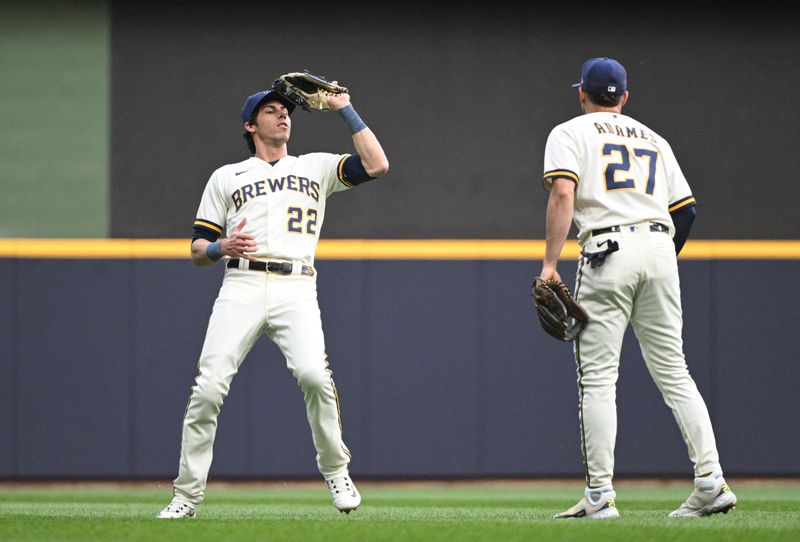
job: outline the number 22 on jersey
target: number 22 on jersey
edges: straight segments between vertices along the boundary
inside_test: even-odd
[[[312,235],[316,235],[316,226],[318,214],[316,209],[312,208],[309,208],[304,212],[302,208],[298,207],[289,207],[287,210],[288,217],[287,228],[288,232],[301,233],[306,233]],[[306,218],[305,229],[303,225],[303,219],[305,213]]]

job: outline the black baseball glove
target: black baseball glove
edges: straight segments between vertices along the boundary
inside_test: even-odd
[[[559,340],[567,342],[572,341],[579,336],[589,320],[588,314],[572,296],[566,285],[556,279],[542,280],[537,277],[533,282],[531,293],[536,312],[544,331]]]
[[[339,85],[337,81],[329,81],[323,77],[314,75],[305,70],[302,72],[293,72],[282,75],[274,81],[272,88],[283,97],[308,111],[314,109],[322,111],[330,111],[331,107],[328,100],[330,96],[349,92],[346,87]]]

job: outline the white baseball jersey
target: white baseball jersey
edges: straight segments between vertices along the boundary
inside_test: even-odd
[[[243,231],[254,236],[258,249],[252,256],[261,259],[270,258],[301,261],[305,264],[312,265],[324,217],[326,198],[333,193],[351,187],[344,181],[341,169],[348,154],[311,153],[299,156],[286,156],[273,165],[256,157],[220,167],[211,175],[201,199],[195,224],[222,234],[224,230],[230,231],[246,217],[248,221]]]
[[[343,440],[338,396],[328,362],[316,289],[316,276],[274,273],[250,269],[228,268],[212,312],[198,365],[198,374],[184,415],[179,472],[174,482],[174,493],[179,500],[197,507],[203,500],[212,459],[219,412],[234,377],[258,338],[266,334],[283,352],[289,370],[296,379],[304,397],[307,417],[317,454],[317,467],[327,480],[347,475],[350,453]],[[243,231],[253,235],[257,244],[256,258],[290,260],[312,265],[324,217],[326,198],[333,193],[349,188],[342,170],[347,154],[312,153],[298,157],[287,156],[272,164],[255,157],[219,168],[211,175],[201,199],[195,226],[221,234],[234,228],[247,218]]]
[[[594,230],[609,227],[650,221],[662,223],[670,228],[670,236],[674,235],[674,227],[669,213],[687,205],[695,203],[689,186],[668,143],[645,125],[628,116],[609,112],[597,112],[579,116],[557,126],[551,131],[546,144],[544,163],[544,183],[547,190],[555,177],[569,178],[576,183],[574,222],[579,231],[578,238],[582,241]]]
[[[667,142],[647,127],[628,116],[607,112],[596,112],[579,116],[557,126],[551,131],[546,144],[544,164],[544,184],[549,189],[555,178],[567,178],[576,183],[573,216],[582,248],[589,248],[588,253],[603,252],[608,257],[595,266],[583,252],[579,261],[575,284],[575,295],[589,315],[589,323],[575,343],[574,351],[577,365],[582,445],[587,488],[612,487],[617,426],[616,385],[624,334],[631,324],[646,364],[667,405],[672,409],[697,475],[721,470],[712,427],[706,406],[688,370],[682,347],[682,319],[679,276],[674,241],[661,230],[643,226],[650,221],[669,226],[670,236],[675,234],[670,212],[695,203],[690,189]],[[634,226],[595,234],[591,230],[606,229],[615,226]]]

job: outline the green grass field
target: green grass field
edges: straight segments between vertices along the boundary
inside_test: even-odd
[[[20,485],[0,484],[0,541],[158,541],[165,540],[218,541],[455,541],[646,540],[729,541],[734,540],[767,542],[800,540],[800,483],[795,481],[729,481],[740,502],[730,514],[694,519],[670,519],[665,516],[688,495],[691,483],[617,481],[617,501],[622,517],[617,520],[553,520],[551,515],[574,504],[580,496],[583,486],[578,482],[395,483],[359,483],[364,500],[360,509],[346,516],[333,509],[323,484],[296,483],[252,484],[210,484],[205,503],[194,520],[155,520],[155,516],[170,498],[170,484],[85,484],[24,487]]]

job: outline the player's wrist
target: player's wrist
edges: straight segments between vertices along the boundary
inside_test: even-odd
[[[213,262],[215,262],[222,258],[223,254],[220,240],[207,245],[206,252],[206,256]]]
[[[352,134],[354,134],[366,128],[368,128],[355,110],[351,103],[336,111],[346,123]]]

